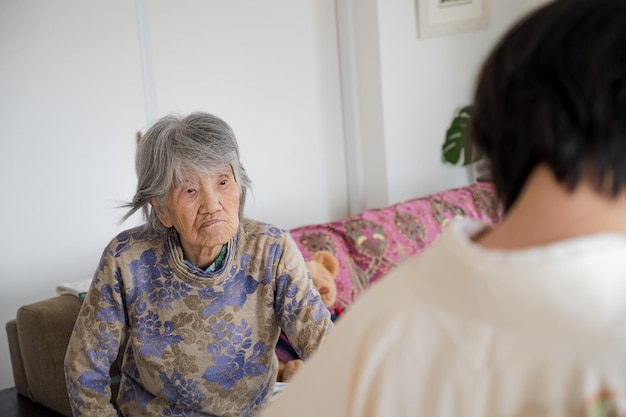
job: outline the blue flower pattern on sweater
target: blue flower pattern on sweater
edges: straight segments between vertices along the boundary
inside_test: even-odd
[[[86,339],[83,347],[71,342],[67,357],[76,359],[75,364],[65,363],[70,398],[75,415],[107,405],[108,399],[96,399],[80,394],[85,389],[104,395],[109,382],[108,369],[116,357],[125,334],[129,336],[118,403],[126,415],[202,416],[215,414],[253,416],[263,410],[271,396],[276,370],[274,347],[281,328],[298,342],[293,344],[303,358],[314,351],[332,327],[329,315],[311,281],[298,249],[286,230],[247,220],[247,225],[229,244],[229,253],[222,269],[211,274],[184,263],[176,234],[161,242],[144,239],[139,229],[123,232],[106,248],[94,279],[94,289],[85,302],[75,329]],[[89,321],[94,313],[98,322]]]

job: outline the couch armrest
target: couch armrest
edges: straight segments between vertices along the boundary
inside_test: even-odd
[[[16,313],[17,334],[23,367],[27,382],[29,397],[34,401],[67,416],[72,416],[65,382],[64,365],[65,355],[74,324],[81,306],[81,301],[73,295],[62,295],[20,307]]]
[[[17,329],[17,321],[14,319],[7,322],[5,327],[6,329],[8,343],[15,388],[18,393],[23,396],[29,397],[28,390],[28,386],[19,344]]]

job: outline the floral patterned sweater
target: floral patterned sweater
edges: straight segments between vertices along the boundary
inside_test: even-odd
[[[72,333],[65,360],[66,383],[74,416],[118,416],[110,402],[111,395],[109,369],[124,346],[119,395],[116,402],[123,416],[252,416],[261,414],[271,399],[277,372],[277,360],[273,351],[282,328],[302,358],[307,358],[319,347],[332,327],[330,316],[308,274],[303,257],[288,231],[244,218],[237,234],[228,244],[228,253],[222,267],[213,273],[200,270],[186,262],[176,232],[172,231],[165,240],[146,240],[139,227],[120,233],[105,249]]]

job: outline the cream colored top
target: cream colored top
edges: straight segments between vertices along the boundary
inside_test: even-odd
[[[502,417],[615,415],[626,414],[626,236],[615,234],[594,235],[530,249],[506,252],[483,249],[471,242],[471,237],[481,230],[481,225],[467,221],[453,222],[433,246],[422,255],[403,264],[373,287],[348,310],[324,345],[276,398],[264,416],[270,417],[291,416],[425,416]]]

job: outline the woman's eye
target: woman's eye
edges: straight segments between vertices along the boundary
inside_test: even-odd
[[[188,194],[190,194],[194,193],[195,190],[193,189],[187,189],[185,192]]]
[[[226,179],[220,181],[220,185],[224,185],[228,184],[228,180],[224,180]]]

